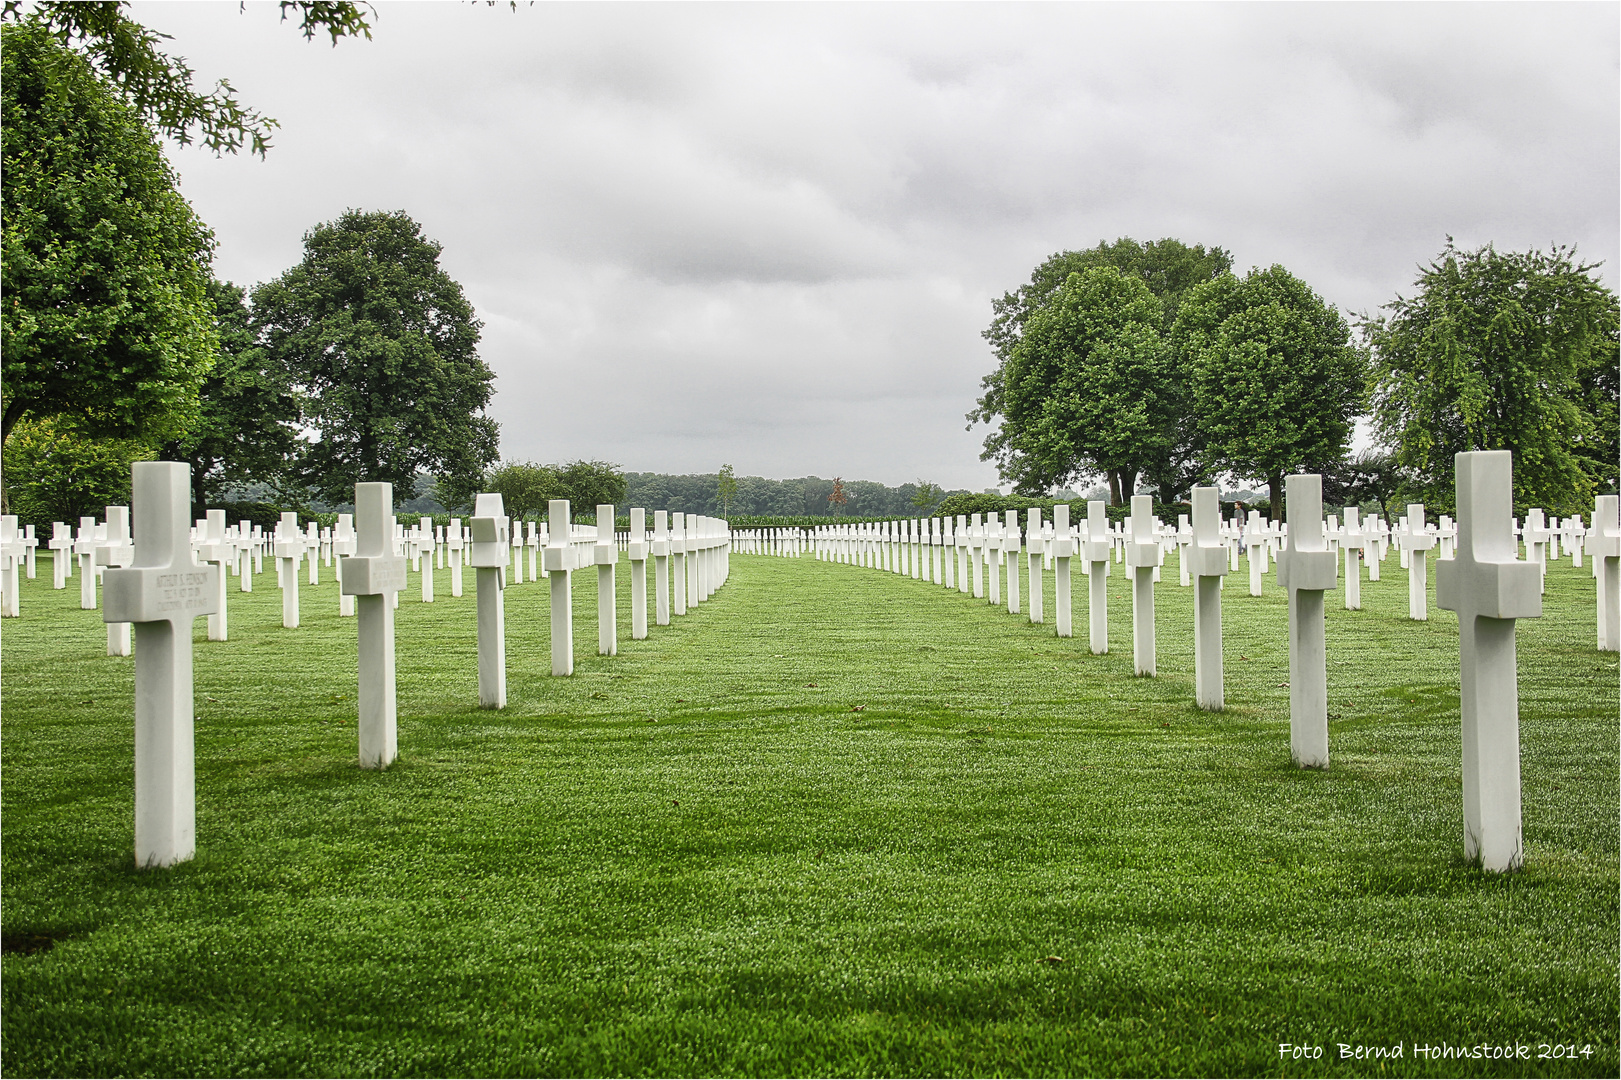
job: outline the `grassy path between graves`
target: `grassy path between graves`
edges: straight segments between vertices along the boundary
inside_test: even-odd
[[[1228,712],[1211,716],[1191,708],[1191,590],[1177,588],[1174,559],[1159,587],[1159,679],[1131,678],[1129,584],[1118,568],[1109,583],[1113,653],[1094,658],[1085,647],[1085,580],[1076,575],[1076,640],[951,592],[888,574],[813,561],[734,556],[732,582],[694,614],[633,643],[625,615],[618,658],[595,657],[595,575],[576,575],[578,675],[549,678],[545,585],[516,585],[507,594],[510,708],[499,714],[476,710],[474,593],[452,601],[447,570],[424,606],[414,577],[398,611],[400,762],[380,775],[356,768],[354,620],[338,619],[335,586],[303,587],[304,627],[284,631],[272,572],[231,598],[231,642],[196,641],[198,858],[169,872],[132,869],[132,660],[106,657],[99,613],[79,611],[77,581],[54,593],[47,558],[3,629],[3,1069],[6,1075],[909,1074],[1616,1075],[1618,1007],[1618,659],[1594,651],[1593,580],[1565,563],[1550,570],[1545,618],[1519,623],[1526,870],[1497,878],[1463,864],[1456,619],[1433,608],[1427,625],[1405,619],[1406,580],[1393,555],[1356,614],[1329,594],[1332,768],[1301,773],[1288,762],[1286,604],[1271,575],[1259,600],[1237,573],[1224,593]],[[1415,1060],[1413,1044],[1471,1046],[1524,1044],[1529,1061]],[[1339,1045],[1403,1050],[1396,1061],[1339,1060]],[[1320,1060],[1280,1057],[1279,1043],[1322,1048]]]

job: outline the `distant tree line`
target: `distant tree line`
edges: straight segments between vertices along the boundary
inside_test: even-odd
[[[727,494],[728,514],[780,518],[829,518],[920,517],[920,495],[931,507],[945,495],[937,486],[922,481],[893,487],[867,480],[841,480],[843,504],[830,503],[836,480],[810,476],[781,480],[752,476],[727,476],[721,472],[679,475],[655,473],[626,472],[625,504],[653,510],[681,511],[721,517],[723,492]]]

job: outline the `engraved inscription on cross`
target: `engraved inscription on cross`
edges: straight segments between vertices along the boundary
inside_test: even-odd
[[[1515,870],[1522,862],[1520,757],[1518,724],[1515,619],[1541,616],[1540,569],[1535,563],[1518,560],[1512,522],[1511,452],[1482,451],[1456,454],[1458,530],[1456,558],[1437,563],[1437,600],[1440,607],[1458,613],[1460,639],[1462,744],[1466,859],[1479,859],[1484,869],[1495,871]]]
[[[104,576],[103,620],[108,623],[135,624],[135,859],[139,867],[163,867],[192,858],[195,851],[194,719],[192,645],[192,620],[217,611],[219,566],[195,564],[190,541],[190,465],[172,462],[137,462],[132,465],[134,525],[134,550],[130,566],[108,568]]]

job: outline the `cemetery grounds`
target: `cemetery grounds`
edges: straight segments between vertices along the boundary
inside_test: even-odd
[[[1226,712],[1193,708],[1191,604],[1171,554],[1157,589],[1158,678],[1132,678],[1130,580],[1117,566],[1109,582],[1110,654],[1087,651],[1085,578],[1075,575],[1075,639],[934,584],[814,559],[732,555],[730,581],[689,615],[630,640],[627,561],[620,561],[620,655],[596,657],[595,574],[575,574],[576,676],[550,678],[547,586],[529,581],[506,592],[509,708],[478,710],[474,574],[459,600],[438,570],[435,604],[421,604],[414,574],[397,611],[400,760],[380,774],[356,766],[356,621],[340,618],[330,567],[317,588],[301,581],[302,628],[283,630],[273,569],[244,594],[229,580],[229,642],[195,634],[197,859],[164,872],[132,867],[133,661],[106,656],[100,611],[80,611],[77,578],[55,592],[45,551],[16,618],[3,624],[3,1071],[8,1075],[906,1074],[1617,1075],[1618,658],[1594,650],[1594,581],[1565,561],[1550,565],[1544,617],[1518,623],[1526,869],[1489,876],[1462,861],[1457,619],[1431,602],[1429,623],[1406,619],[1407,577],[1391,556],[1355,613],[1327,594],[1331,768],[1305,772],[1290,765],[1285,594],[1271,573],[1258,600],[1237,572],[1223,590]],[[1440,1057],[1480,1045],[1511,1048],[1509,1059]]]

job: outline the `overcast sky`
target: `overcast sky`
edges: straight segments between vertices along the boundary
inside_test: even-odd
[[[216,273],[245,286],[274,277],[301,259],[301,234],[349,209],[404,210],[420,222],[485,323],[481,354],[498,376],[492,412],[503,425],[503,456],[525,460],[607,459],[634,471],[807,475],[984,489],[999,478],[978,456],[985,429],[963,430],[992,358],[982,337],[992,298],[1020,285],[1047,255],[1125,236],[1225,246],[1239,269],[1281,263],[1346,313],[1375,309],[1405,289],[1446,241],[1519,250],[1573,242],[1614,288],[1618,238],[1618,6],[1614,4],[788,5],[378,3],[373,41],[305,42],[270,3],[139,3],[135,17],[166,34],[203,79],[229,78],[244,103],[281,121],[267,160],[173,149],[186,195],[219,238]]]

